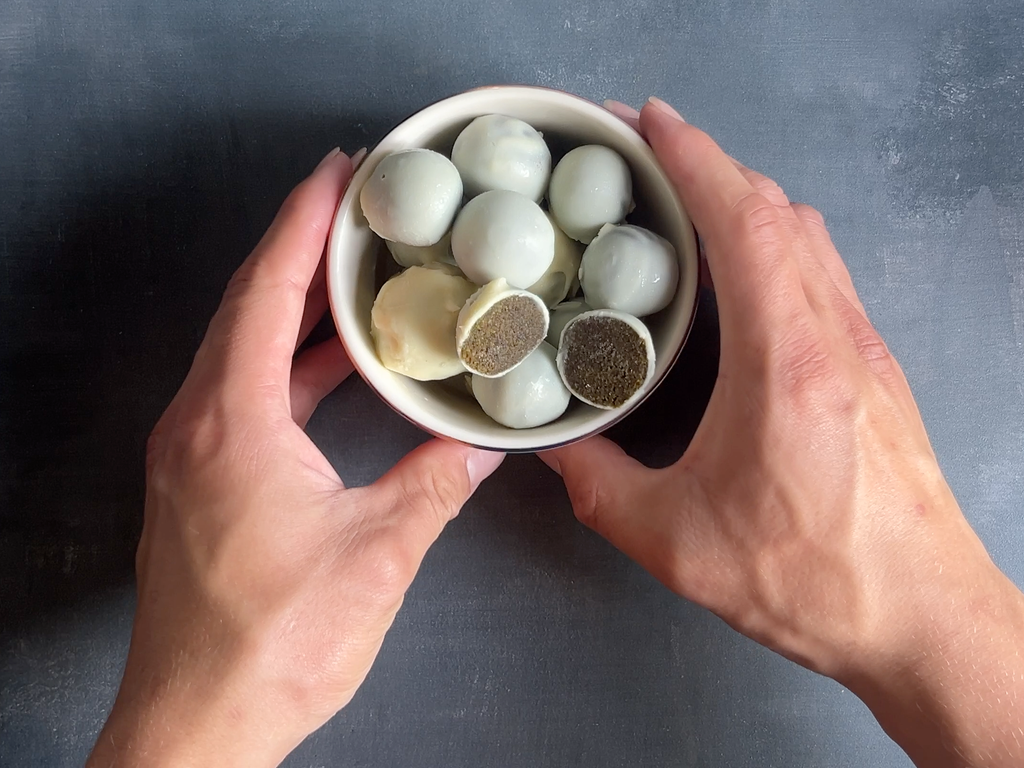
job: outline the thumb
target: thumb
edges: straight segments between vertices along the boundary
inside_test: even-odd
[[[396,529],[409,555],[418,563],[449,521],[455,517],[483,480],[493,473],[503,461],[504,454],[470,447],[435,438],[410,453],[370,488],[376,500],[372,508],[386,510],[380,524]]]
[[[675,504],[668,484],[671,480],[667,470],[652,470],[630,457],[617,445],[603,437],[594,437],[579,443],[543,453],[540,458],[562,476],[576,517],[671,588],[678,589],[673,566],[677,551],[673,545],[683,516],[678,514],[683,503]]]

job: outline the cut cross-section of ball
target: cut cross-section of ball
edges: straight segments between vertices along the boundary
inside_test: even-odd
[[[500,278],[489,283],[471,296],[459,314],[456,330],[456,346],[459,357],[467,370],[484,377],[495,377],[503,375],[517,366],[539,346],[547,334],[549,319],[547,307],[541,299],[528,291],[510,288],[505,280]]]
[[[557,358],[558,371],[569,391],[581,400],[598,408],[610,410],[628,406],[640,397],[653,376],[655,368],[655,353],[650,333],[644,324],[634,316],[611,310],[594,310],[579,315],[568,322],[563,330]]]

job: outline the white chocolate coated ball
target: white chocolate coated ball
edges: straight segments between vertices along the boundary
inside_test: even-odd
[[[436,264],[428,267],[413,266],[387,281],[378,293],[371,311],[371,331],[381,363],[388,369],[420,381],[444,380],[465,370],[457,353],[455,340],[458,315],[464,305],[477,288],[463,277],[451,274],[453,268],[443,264]]]
[[[679,265],[677,255],[671,243],[647,229],[631,225],[606,225],[585,250],[580,269],[580,280],[587,303],[595,309],[612,309],[638,317],[644,317],[664,309],[673,299],[677,291],[679,276]]]
[[[554,233],[552,225],[543,211],[537,204],[522,194],[505,190],[492,190],[481,194],[468,202],[459,213],[452,230],[452,252],[456,263],[469,279],[480,286],[502,277],[513,287],[527,289],[543,276],[554,259]]]
[[[454,260],[451,255],[450,244],[450,233],[446,233],[437,243],[427,246],[415,246],[389,241],[385,241],[388,249],[394,259],[401,267],[406,268],[414,266],[424,266],[438,262],[454,265]]]
[[[462,201],[463,185],[458,171],[449,159],[439,153],[424,149],[411,149],[393,153],[381,160],[360,192],[360,204],[371,230],[386,240],[413,246],[431,246],[440,241],[450,227]]]
[[[564,413],[570,401],[570,395],[557,370],[555,348],[544,342],[519,365],[507,374],[498,378],[486,378],[474,375],[472,379],[472,392],[486,414],[498,423],[514,429],[532,428],[554,421]]]
[[[551,154],[541,134],[525,121],[503,115],[491,114],[476,118],[460,133],[454,144],[451,157],[463,180],[466,196],[470,198],[489,190],[508,190],[520,193],[536,202],[540,201],[547,187],[551,170]]]
[[[567,236],[557,225],[552,216],[548,214],[549,221],[551,221],[554,233],[554,256],[551,264],[543,276],[528,289],[537,295],[551,308],[573,294],[578,285],[578,275],[583,249],[581,245]]]
[[[599,145],[585,145],[572,150],[563,157],[552,173],[548,194],[551,211],[558,225],[570,238],[589,244],[604,224],[621,222],[632,207],[632,181],[629,168],[624,159],[612,149]]]

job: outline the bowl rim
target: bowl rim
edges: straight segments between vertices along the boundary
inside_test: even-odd
[[[693,233],[699,275],[694,285],[692,306],[680,339],[661,375],[652,380],[641,397],[610,419],[581,434],[575,434],[565,440],[533,446],[525,446],[479,443],[462,439],[435,429],[421,422],[394,403],[375,383],[373,377],[362,368],[342,330],[336,303],[332,264],[336,259],[336,242],[343,219],[342,212],[352,205],[353,198],[357,200],[360,184],[355,183],[359,172],[376,165],[375,155],[390,136],[407,122],[428,111],[449,103],[464,100],[481,91],[506,91],[513,95],[527,96],[531,93],[551,95],[576,102],[598,119],[617,130],[626,140],[635,144],[638,150],[648,155],[654,168],[669,188],[674,188],[647,142],[628,125],[596,103],[576,94],[549,87],[533,85],[503,85],[495,84],[476,87],[432,101],[396,122],[369,151],[338,202],[330,226],[326,250],[326,283],[330,310],[335,330],[355,371],[380,400],[406,421],[434,437],[479,449],[508,453],[537,453],[552,450],[582,441],[602,433],[619,423],[643,404],[669,376],[687,343],[694,327],[700,300],[699,270],[700,240],[688,213],[673,190],[679,208]]]

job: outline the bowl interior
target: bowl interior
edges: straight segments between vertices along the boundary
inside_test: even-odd
[[[632,170],[636,208],[628,222],[648,227],[673,243],[680,260],[680,287],[672,304],[660,313],[644,319],[651,332],[657,357],[655,374],[647,391],[648,395],[662,381],[682,349],[694,317],[698,283],[698,254],[694,230],[676,195],[646,143],[625,124],[595,104],[567,93],[539,88],[507,86],[473,90],[439,102],[413,115],[388,134],[366,158],[339,204],[328,247],[328,287],[334,321],[350,357],[363,378],[392,408],[428,432],[475,446],[506,451],[536,451],[572,442],[602,431],[633,410],[602,411],[574,400],[564,416],[550,424],[528,430],[514,430],[501,426],[486,416],[467,392],[461,377],[444,382],[417,382],[388,370],[378,360],[370,333],[370,311],[378,289],[394,268],[383,242],[370,231],[359,204],[359,192],[378,162],[393,151],[414,147],[426,147],[449,155],[456,136],[472,119],[483,114],[498,113],[522,119],[543,133],[551,148],[554,164],[572,147],[592,143],[607,145],[622,155]]]

